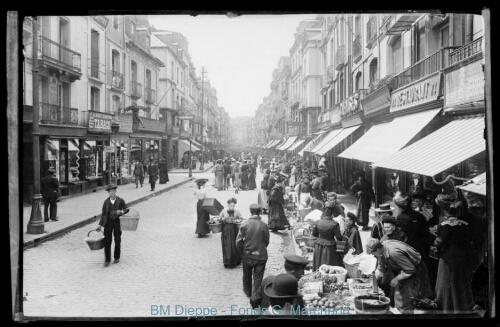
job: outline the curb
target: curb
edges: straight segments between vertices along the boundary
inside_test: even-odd
[[[101,213],[92,217],[88,218],[76,223],[35,239],[23,243],[23,250],[25,250],[38,245],[53,238],[61,236],[75,229],[86,225],[96,221],[101,218]],[[132,201],[128,203],[129,207],[148,200],[153,197],[188,183],[194,179],[191,177],[186,180],[170,186],[164,189],[160,190],[138,199]]]
[[[203,170],[204,171],[198,170],[192,170],[192,174],[199,173],[204,173],[208,171],[209,170],[215,166],[213,165],[208,168]],[[178,174],[189,173],[189,171],[169,171],[168,174]]]

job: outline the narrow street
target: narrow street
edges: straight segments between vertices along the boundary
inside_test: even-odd
[[[194,195],[194,183],[190,183],[131,207],[140,213],[140,220],[137,231],[122,231],[122,252],[120,262],[107,267],[103,266],[104,259],[103,250],[91,251],[84,240],[90,230],[96,228],[96,224],[87,225],[58,238],[24,251],[24,294],[23,310],[25,316],[82,317],[148,317],[155,313],[151,306],[170,306],[170,316],[185,315],[184,310],[173,310],[178,306],[205,308],[217,308],[217,315],[231,315],[230,307],[249,310],[248,299],[242,291],[242,265],[232,269],[223,268],[220,234],[210,234],[205,238],[199,239],[195,233],[196,215],[196,201]],[[283,253],[293,252],[290,231],[279,233],[271,233],[271,241],[268,248],[269,256],[265,276],[283,271]],[[195,176],[199,178],[209,178],[207,185],[215,198],[225,206],[228,198],[234,196],[239,200],[236,209],[240,210],[245,218],[249,217],[249,205],[257,200],[257,190],[234,193],[233,189],[218,192],[213,186],[213,174],[205,173]],[[267,222],[267,215],[262,215],[263,221]],[[258,173],[258,184],[262,175]]]

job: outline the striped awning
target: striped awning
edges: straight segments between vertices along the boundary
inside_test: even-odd
[[[306,141],[305,139],[302,139],[298,140],[290,146],[287,150],[288,151],[293,151]]]
[[[277,149],[281,151],[285,150],[291,146],[297,138],[297,136],[292,136],[287,139],[285,143],[284,143]]]
[[[342,131],[342,128],[337,128],[339,129],[335,129],[329,132],[326,137],[319,142],[312,150],[310,150],[311,153],[315,153],[320,149],[323,147],[337,135]]]
[[[272,143],[276,141],[277,140],[273,140],[269,141],[267,145],[266,144],[265,148],[269,148],[269,147]]]
[[[374,166],[420,174],[427,176],[433,176],[486,150],[486,145],[484,137],[485,122],[483,118],[463,118],[452,121],[441,128],[418,141],[379,162],[375,162]]]
[[[278,140],[273,144],[272,144],[270,148],[273,148],[278,147],[285,142],[282,140]]]
[[[298,155],[303,156],[304,152],[309,151],[324,137],[328,134],[326,133],[320,133],[307,144],[302,150],[298,152]]]
[[[470,192],[486,196],[486,173],[483,173],[479,175],[459,186],[456,187],[465,191]]]
[[[191,145],[191,151],[200,151],[200,147],[199,149],[195,144],[194,146],[194,141]],[[183,143],[189,147],[190,146],[190,142],[187,140],[183,139],[179,139],[179,141]]]
[[[380,161],[396,153],[401,149],[434,118],[441,109],[434,109],[408,115],[397,117],[391,122],[374,125],[357,141],[338,156],[340,157],[364,161],[372,163]]]
[[[343,129],[322,147],[317,151],[316,150],[315,154],[322,156],[326,153],[332,149],[350,135],[362,125],[356,125],[358,126],[354,126],[348,127]]]

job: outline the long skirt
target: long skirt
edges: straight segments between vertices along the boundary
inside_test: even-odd
[[[246,173],[242,173],[241,176],[241,186],[243,189],[247,189],[248,187],[248,174]]]
[[[248,183],[248,189],[251,190],[252,190],[256,189],[256,184],[255,175],[251,174],[250,176],[249,174]]]
[[[235,187],[241,187],[241,173],[235,173],[235,175],[233,185]]]
[[[269,209],[268,198],[269,200],[269,195],[267,195],[267,191],[269,190],[264,189],[260,189],[258,195],[258,204],[261,205],[262,209],[268,210]]]
[[[223,189],[223,174],[216,174],[215,177],[215,185],[218,191],[219,191]]]
[[[225,267],[233,267],[241,263],[241,255],[238,251],[236,245],[236,239],[239,229],[237,224],[231,223],[224,223],[222,229],[221,238],[223,259],[223,263]]]
[[[169,182],[168,172],[167,171],[164,171],[160,172],[160,184],[164,184],[168,182]]]
[[[270,229],[275,229],[282,230],[288,228],[289,224],[288,219],[287,221],[286,215],[282,206],[281,203],[272,201],[273,202],[269,202],[269,204],[268,225]]]
[[[207,223],[209,221],[210,217],[209,213],[204,209],[202,208],[203,200],[199,200],[197,204],[197,222],[196,229],[195,233],[204,235],[210,233],[210,229]]]
[[[325,245],[315,244],[314,250],[313,263],[313,271],[316,271],[320,266],[324,264],[334,266],[339,266],[344,267],[341,257],[337,255],[336,250],[336,245]]]
[[[364,196],[360,196],[357,200],[357,210],[358,224],[364,227],[368,225],[369,221],[369,212],[371,205],[371,200],[366,200]]]

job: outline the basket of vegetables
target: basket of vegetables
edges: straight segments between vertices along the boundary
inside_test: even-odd
[[[210,218],[210,219],[207,223],[212,233],[220,233],[222,230],[222,224],[220,220],[216,218]]]
[[[102,232],[97,232],[96,230],[92,230],[88,232],[87,236],[84,240],[88,245],[91,251],[92,250],[99,250],[104,248],[104,236]],[[94,232],[99,233],[98,236],[90,237],[90,233]]]
[[[390,304],[390,300],[388,297],[377,295],[361,295],[355,297],[354,300],[355,311],[360,314],[382,314],[386,313],[389,309]]]
[[[345,282],[347,271],[345,268],[338,266],[332,266],[323,264],[319,267],[318,271],[324,276],[329,275],[335,276],[337,278],[338,282]]]

